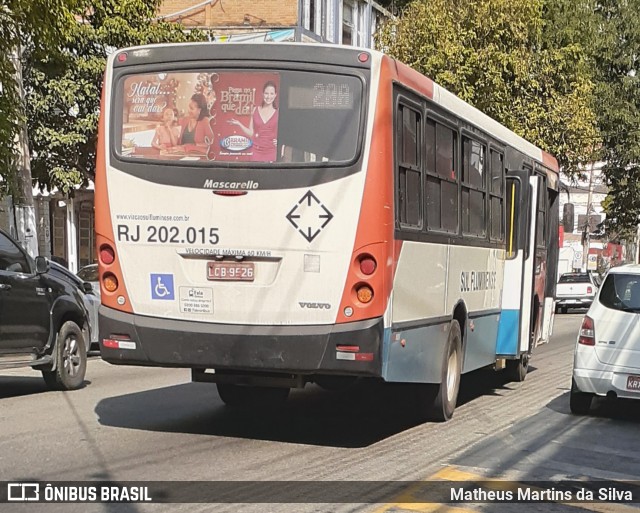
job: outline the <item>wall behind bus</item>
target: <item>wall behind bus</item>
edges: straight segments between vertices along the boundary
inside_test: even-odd
[[[212,0],[206,3],[201,0],[165,0],[161,6],[159,16],[165,16],[187,10],[176,17],[183,24],[188,27],[209,27],[232,26],[251,28],[256,28],[296,26],[298,18],[298,0]]]

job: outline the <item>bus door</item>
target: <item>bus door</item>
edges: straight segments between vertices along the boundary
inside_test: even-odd
[[[516,358],[532,349],[531,339],[534,277],[534,266],[536,259],[536,217],[538,190],[539,186],[538,177],[532,175],[531,170],[508,170],[506,178],[507,201],[506,244],[504,282],[496,355],[504,357]]]
[[[550,189],[548,187],[546,173],[542,174],[538,172],[531,177],[532,184],[535,184],[536,194],[531,197],[536,199],[533,212],[535,217],[532,218],[532,226],[535,230],[534,260],[531,314],[531,323],[530,332],[534,338],[532,348],[543,342],[548,342],[549,336],[549,330],[542,327],[550,325],[548,316],[552,311],[553,301],[547,301],[546,291],[547,281],[555,279],[555,266],[549,263],[554,257],[557,262],[557,256],[553,250],[557,245],[552,243],[552,237],[557,237],[557,232],[552,234],[550,229],[549,222]]]

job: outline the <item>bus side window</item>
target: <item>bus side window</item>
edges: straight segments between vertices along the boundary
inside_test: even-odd
[[[425,126],[425,168],[426,172],[425,181],[425,188],[427,227],[428,231],[438,231],[457,234],[459,226],[458,219],[459,202],[458,185],[459,180],[458,165],[456,157],[458,149],[457,133],[449,127],[428,117]]]
[[[397,131],[396,156],[397,218],[401,227],[413,229],[421,229],[423,224],[422,197],[423,188],[422,183],[422,160],[420,144],[421,136],[421,114],[415,109],[400,103],[397,112]]]
[[[486,145],[463,135],[462,142],[463,150],[461,195],[462,229],[463,234],[479,237],[486,237],[486,172],[487,168],[486,161],[487,150]]]
[[[490,239],[498,241],[504,241],[505,230],[504,193],[504,158],[502,154],[492,149],[490,151],[490,163],[491,167],[490,172],[489,201],[490,213],[489,211],[490,223]]]
[[[547,231],[548,204],[546,180],[543,178],[538,178],[538,194],[536,228],[536,243],[539,248],[543,248],[547,247]]]

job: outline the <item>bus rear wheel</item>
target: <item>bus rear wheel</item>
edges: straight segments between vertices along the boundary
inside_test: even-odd
[[[428,402],[427,419],[435,421],[442,422],[450,420],[452,417],[456,406],[460,384],[462,365],[462,339],[460,326],[457,320],[453,320],[451,323],[448,337],[443,359],[440,384],[435,386],[431,385],[422,385],[426,397]]]
[[[254,386],[247,386],[223,383],[218,383],[217,388],[219,396],[227,407],[246,410],[249,409],[262,410],[280,406],[285,402],[289,394],[290,388],[285,388]]]

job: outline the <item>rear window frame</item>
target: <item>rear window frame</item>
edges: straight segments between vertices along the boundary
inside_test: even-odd
[[[640,313],[640,274],[630,273],[610,273],[605,277],[599,290],[597,300],[599,304],[606,308],[617,311],[621,311],[627,313]],[[631,281],[635,280],[636,287],[638,288],[637,292],[638,296],[633,304],[629,303],[622,303],[625,301],[631,301],[631,297],[628,299],[619,296],[617,289],[613,291],[621,302],[618,304],[612,301],[610,303],[608,295],[610,294],[609,288],[611,283],[615,284],[616,280],[623,279],[627,279],[627,290],[625,290],[625,297],[627,292],[631,295],[632,291],[628,291],[628,286]],[[606,301],[602,300],[606,297]]]
[[[111,158],[118,162],[165,167],[178,167],[182,169],[215,168],[258,170],[263,173],[265,169],[274,170],[284,169],[307,170],[322,168],[343,169],[342,178],[359,170],[354,166],[362,159],[364,142],[367,130],[368,107],[370,91],[370,71],[356,68],[348,68],[330,65],[314,66],[298,63],[288,62],[285,67],[283,62],[273,63],[263,61],[255,62],[249,60],[243,61],[240,67],[237,61],[217,60],[219,61],[202,61],[155,63],[114,68],[110,82],[111,90],[110,100],[109,143],[108,152]],[[284,162],[278,161],[272,163],[244,161],[182,161],[145,159],[123,155],[118,141],[122,139],[123,117],[122,106],[124,97],[123,82],[128,76],[163,73],[198,73],[204,70],[239,71],[246,70],[250,72],[298,72],[344,76],[358,79],[362,87],[361,94],[360,117],[356,139],[356,145],[353,157],[347,161]]]
[[[595,284],[593,278],[589,274],[583,273],[566,273],[561,275],[558,281],[558,284],[569,283],[584,283]],[[571,278],[573,277],[584,277],[584,280],[573,280],[571,279],[563,280],[563,278]]]

